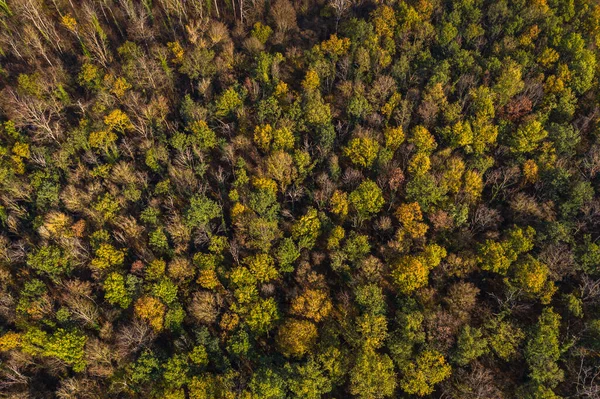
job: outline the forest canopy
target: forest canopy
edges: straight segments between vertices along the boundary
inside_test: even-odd
[[[596,0],[81,0],[0,0],[0,398],[155,398],[168,399],[401,398],[506,399],[600,398],[600,6]]]

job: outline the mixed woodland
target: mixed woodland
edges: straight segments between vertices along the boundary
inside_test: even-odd
[[[600,4],[591,0],[0,0],[0,398],[47,398],[276,399],[292,398],[599,399],[600,387]]]

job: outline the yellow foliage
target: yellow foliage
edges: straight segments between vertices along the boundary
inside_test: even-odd
[[[89,136],[89,143],[90,147],[94,148],[98,148],[105,149],[107,148],[117,140],[117,135],[110,130],[106,131],[102,130],[104,131],[99,131],[91,132]]]
[[[333,194],[330,200],[331,206],[331,212],[344,218],[348,213],[348,195],[344,191],[336,190]]]
[[[25,143],[16,142],[13,146],[12,151],[15,155],[21,158],[26,158],[27,160],[30,156],[30,151],[29,144]]]
[[[429,270],[423,262],[419,258],[412,256],[403,256],[400,260],[394,267],[391,274],[394,281],[398,287],[400,292],[404,294],[409,294],[413,292],[417,289],[427,285],[428,282]]]
[[[535,40],[538,36],[540,32],[540,28],[536,25],[532,25],[525,33],[523,33],[519,39],[519,43],[523,46],[529,46],[533,44],[533,40]]]
[[[405,138],[403,130],[401,126],[397,127],[385,129],[384,133],[385,141],[385,147],[393,151],[397,150],[399,146],[403,143]]]
[[[546,47],[538,57],[538,61],[542,66],[547,67],[556,62],[559,60],[560,56],[558,52],[552,48],[548,47],[547,49]]]
[[[419,238],[424,236],[428,229],[428,225],[422,222],[422,213],[419,205],[416,201],[412,203],[400,205],[396,211],[395,215],[402,224],[404,228],[412,238]]]
[[[395,27],[397,26],[396,16],[393,8],[386,5],[384,5],[377,8],[373,14],[373,23],[375,27],[375,33],[379,36],[393,37]]]
[[[261,126],[256,126],[254,132],[254,141],[258,148],[265,152],[269,151],[271,144],[272,139],[273,141],[273,130],[270,124],[268,124]]]
[[[13,332],[9,332],[0,337],[0,352],[5,352],[19,347],[21,342],[21,334]]]
[[[124,96],[125,92],[131,88],[133,86],[127,82],[125,78],[121,77],[118,77],[120,78],[115,79],[112,85],[112,87],[111,92],[116,96],[120,98],[120,97]]]
[[[557,94],[563,92],[565,88],[565,84],[563,80],[555,75],[552,75],[548,76],[544,85],[544,90],[548,93],[552,93]]]
[[[372,166],[379,152],[379,146],[378,142],[371,138],[365,137],[359,137],[351,140],[343,150],[346,157],[347,157],[356,165],[368,168]]]
[[[340,226],[335,226],[332,230],[328,239],[327,244],[327,248],[330,249],[335,249],[339,247],[340,242],[345,236],[345,232],[344,228]]]
[[[535,161],[531,159],[528,160],[523,163],[523,175],[527,183],[532,183],[538,180],[538,167]]]
[[[242,204],[238,202],[236,202],[232,207],[231,212],[231,216],[234,221],[244,214],[248,209],[247,207]]]
[[[409,163],[408,168],[409,173],[417,175],[424,175],[430,170],[431,164],[430,158],[427,154],[422,152],[417,152],[412,158]]]
[[[460,189],[463,174],[465,169],[465,165],[461,158],[453,157],[448,160],[447,166],[442,177],[442,184],[447,188],[450,193],[457,193]]]
[[[258,189],[261,189],[269,191],[276,193],[277,191],[277,183],[272,179],[267,178],[263,177],[253,177],[252,182],[253,186]]]
[[[75,30],[77,26],[77,22],[74,17],[73,18],[71,14],[66,14],[62,16],[61,20],[61,24],[66,28],[71,31]]]
[[[173,56],[172,62],[175,64],[179,64],[183,63],[184,57],[184,50],[179,41],[174,41],[176,42],[171,42],[167,43],[167,45]]]
[[[313,323],[305,320],[294,320],[292,319],[285,322],[279,329],[276,337],[276,341],[282,353],[287,357],[302,357],[305,353],[309,351],[316,341],[317,337],[317,328]]]
[[[413,129],[412,136],[408,142],[413,143],[419,152],[431,153],[437,146],[434,136],[430,133],[428,129],[423,126],[418,125]]]
[[[295,139],[293,134],[291,130],[287,127],[282,127],[275,130],[272,136],[273,137],[272,148],[275,151],[283,150],[284,151],[290,150],[294,148]]]
[[[302,87],[308,92],[311,92],[319,88],[320,84],[320,79],[318,74],[314,69],[310,69],[306,74],[306,76],[302,83]]]
[[[299,296],[294,299],[291,304],[291,313],[301,317],[306,317],[318,322],[327,317],[332,309],[332,304],[326,292],[322,290],[312,289],[307,289]]]
[[[322,42],[320,46],[322,51],[330,54],[334,56],[340,56],[346,53],[350,47],[351,42],[349,38],[345,38],[339,39],[336,34],[330,36],[329,40]]]
[[[289,89],[287,83],[281,81],[280,80],[275,88],[275,92],[274,93],[276,97],[280,98],[287,94]]]
[[[400,93],[395,92],[397,93],[392,94],[392,95],[388,101],[382,106],[381,111],[382,115],[384,115],[387,119],[391,118],[392,114],[394,110],[398,105],[400,103],[401,97]],[[387,140],[386,142],[386,147],[387,145]]]
[[[473,170],[469,170],[464,175],[464,192],[468,200],[472,202],[476,201],[481,195],[483,188],[483,182],[481,174],[478,172]]]
[[[213,289],[217,288],[220,284],[216,271],[212,269],[206,269],[204,270],[200,270],[198,277],[196,282],[202,287],[208,289]]]
[[[136,316],[145,321],[157,332],[163,329],[164,315],[166,308],[164,304],[157,298],[149,296],[143,296],[137,300],[134,309]]]
[[[133,129],[133,126],[130,121],[128,116],[122,111],[118,109],[115,109],[108,115],[104,119],[104,124],[108,127],[110,131],[115,130],[119,132],[124,132],[124,131]]]
[[[84,63],[80,72],[79,77],[80,81],[87,84],[90,84],[97,80],[100,76],[100,73],[98,69],[95,65],[88,63]]]

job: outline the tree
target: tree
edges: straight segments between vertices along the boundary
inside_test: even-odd
[[[370,180],[366,180],[361,183],[357,189],[350,193],[349,198],[350,202],[357,213],[358,217],[362,220],[370,218],[381,210],[385,202],[381,190],[376,183]]]
[[[488,342],[491,348],[497,356],[506,361],[510,360],[517,352],[520,344],[526,335],[520,329],[512,324],[512,323],[501,318],[490,319],[486,327],[491,331],[488,340]]]
[[[435,385],[449,377],[451,372],[451,368],[446,362],[444,358],[439,352],[432,350],[425,350],[417,356],[416,361],[409,364],[403,371],[404,375],[400,382],[400,386],[406,393],[419,396],[425,396],[431,394],[434,390]]]
[[[143,296],[136,301],[134,309],[136,316],[145,321],[157,332],[163,329],[164,318],[166,307],[160,300],[151,296]]]
[[[217,100],[215,105],[216,109],[215,115],[218,117],[226,117],[230,116],[233,112],[237,110],[243,105],[243,101],[242,97],[234,88],[230,87],[222,93],[220,97]]]
[[[322,367],[317,360],[311,357],[306,363],[298,364],[288,367],[292,375],[288,382],[288,387],[295,398],[318,399],[332,390],[333,386],[331,379],[326,374]]]
[[[268,399],[284,399],[286,394],[286,383],[282,376],[276,371],[270,368],[262,368],[253,374],[252,378],[249,384],[249,387],[252,393],[252,397],[258,397]]]
[[[281,352],[287,357],[294,357],[299,358],[304,356],[311,348],[315,344],[317,337],[317,328],[313,323],[305,320],[289,319],[279,327],[276,337],[276,341]]]
[[[221,209],[218,204],[204,195],[196,195],[190,199],[190,204],[186,214],[186,221],[189,227],[205,228],[211,220],[221,216]]]
[[[461,331],[458,337],[457,344],[457,348],[453,360],[460,366],[464,366],[481,356],[487,352],[487,341],[483,336],[481,329],[476,328],[466,325]]]
[[[390,127],[384,130],[385,143],[385,147],[393,151],[396,151],[404,141],[405,137],[402,127],[398,126],[399,127]]]
[[[272,257],[267,254],[259,254],[251,257],[245,258],[243,263],[247,265],[249,270],[253,273],[257,281],[261,283],[268,282],[274,279],[278,278],[279,275],[277,270],[274,265],[274,261]]]
[[[505,61],[505,65],[493,88],[496,95],[498,104],[502,106],[506,104],[509,100],[517,94],[524,88],[524,84],[522,80],[522,73],[521,66],[513,60],[509,59]]]
[[[409,138],[408,142],[414,145],[418,152],[422,152],[426,154],[429,154],[438,147],[434,137],[426,127],[418,125],[414,128],[412,132],[412,136]]]
[[[400,292],[404,294],[409,294],[417,289],[426,285],[428,281],[429,271],[428,267],[418,257],[410,256],[404,256],[393,266],[392,277]]]
[[[425,223],[422,223],[423,218],[419,204],[415,202],[413,203],[400,205],[396,211],[395,215],[401,223],[408,234],[413,238],[419,238],[424,236],[427,231],[428,227]]]
[[[393,363],[387,354],[380,354],[369,348],[364,348],[357,356],[354,365],[350,371],[350,393],[360,398],[384,398],[393,396],[396,386],[396,380]]]
[[[296,13],[294,8],[292,4],[289,0],[277,0],[273,5],[270,10],[271,15],[274,21],[277,30],[283,33],[296,28]]]
[[[347,215],[348,211],[348,194],[339,190],[335,190],[330,200],[331,206],[331,212],[343,218]]]
[[[407,295],[424,286],[428,283],[429,274],[430,270],[438,266],[442,260],[447,254],[445,249],[435,244],[426,247],[421,256],[408,255],[402,256],[392,267],[391,275],[400,292]]]
[[[526,293],[532,295],[541,297],[543,303],[548,303],[555,290],[555,288],[552,282],[548,280],[549,272],[548,266],[544,264],[530,255],[527,255],[523,260],[518,262],[515,264],[514,277],[513,279],[514,283]]]
[[[364,137],[358,137],[352,139],[344,149],[344,154],[354,165],[369,169],[373,164],[379,151],[379,143],[372,138]]]
[[[518,127],[514,133],[509,139],[509,144],[513,152],[520,153],[529,153],[535,150],[539,146],[539,142],[546,138],[548,136],[548,132],[543,127],[541,123],[536,119],[534,119]]]
[[[59,247],[49,245],[51,246],[44,246],[29,255],[27,262],[28,265],[38,272],[46,274],[55,279],[63,275],[69,274],[72,268],[70,260],[68,258]]]
[[[306,289],[303,293],[296,297],[291,303],[290,309],[291,313],[297,316],[311,319],[318,322],[326,318],[330,313],[333,307],[330,299],[328,295],[325,291],[316,289]]]
[[[125,279],[120,273],[114,272],[109,274],[105,280],[104,279],[105,300],[114,305],[118,305],[125,310],[129,306],[132,301],[131,296],[126,287],[125,283]]]
[[[559,341],[560,316],[554,312],[552,308],[544,308],[532,333],[527,343],[525,350],[525,357],[530,371],[529,375],[534,385],[544,387],[553,388],[564,379],[564,371],[560,369],[557,363],[561,353]]]
[[[280,318],[275,300],[272,297],[267,299],[260,299],[252,305],[246,318],[246,322],[251,331],[257,334],[264,334],[271,330],[274,327],[274,323]]]
[[[298,243],[299,248],[306,248],[310,249],[315,246],[316,241],[320,234],[321,224],[316,209],[310,207],[306,214],[299,219],[292,227],[292,237],[299,242]]]

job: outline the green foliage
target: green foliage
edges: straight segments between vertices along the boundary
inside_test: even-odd
[[[534,151],[538,146],[540,142],[548,136],[548,132],[543,127],[541,123],[536,118],[526,124],[519,126],[509,139],[509,143],[511,150],[517,153],[528,153]]]
[[[510,360],[517,352],[520,344],[525,336],[521,330],[508,321],[500,319],[491,319],[487,326],[490,332],[488,340],[490,347],[498,357],[506,361]]]
[[[0,0],[0,383],[3,397],[219,399],[306,398],[551,398],[593,395],[600,338],[598,291],[600,272],[600,121],[597,104],[600,97],[600,5],[594,0],[360,2],[275,0],[257,4],[214,1],[99,1]]]
[[[103,285],[105,293],[104,297],[106,301],[112,304],[117,305],[124,309],[128,308],[132,301],[132,298],[127,290],[125,282],[125,278],[119,273],[114,272],[109,274],[104,281]]]
[[[230,115],[235,111],[240,108],[243,104],[242,96],[233,88],[229,88],[223,92],[216,102],[216,111],[215,115],[219,117],[226,117]]]
[[[287,273],[292,272],[294,269],[293,263],[300,257],[300,253],[294,242],[291,238],[286,238],[281,241],[276,252],[276,257],[279,264],[279,271]]]
[[[376,158],[379,151],[379,144],[374,139],[365,137],[353,138],[344,149],[344,155],[354,164],[361,167],[368,168],[372,166]]]
[[[358,188],[350,193],[349,200],[360,219],[367,219],[378,213],[384,205],[385,201],[383,197],[381,189],[377,185],[376,183],[370,180],[365,180],[360,184]]]
[[[432,350],[425,350],[418,355],[415,362],[410,364],[403,370],[404,376],[400,382],[400,386],[406,393],[419,396],[424,396],[432,393],[435,385],[449,377],[451,372],[451,367],[446,363],[444,358],[439,352]]]
[[[266,368],[257,371],[253,376],[249,384],[249,387],[252,393],[253,397],[269,399],[284,399],[286,396],[286,384],[284,378],[277,372],[270,368]]]
[[[453,358],[454,362],[460,366],[464,366],[483,355],[487,352],[487,341],[483,336],[481,329],[470,327],[472,326],[466,325],[462,330],[458,337],[457,344],[457,349]]]
[[[392,396],[396,387],[396,380],[393,363],[387,354],[380,354],[371,349],[367,348],[360,352],[357,357],[355,363],[350,371],[350,393],[359,398],[384,398]]]
[[[36,328],[31,328],[22,338],[23,351],[32,355],[38,355],[56,358],[72,367],[74,372],[82,372],[86,366],[84,347],[88,338],[83,333],[76,331],[70,331],[63,329],[57,329],[56,332],[50,335]]]
[[[273,329],[275,323],[280,317],[276,302],[273,298],[269,298],[265,300],[261,299],[252,306],[246,319],[246,323],[252,332],[258,335],[264,334]]]
[[[57,278],[63,275],[69,274],[72,268],[70,261],[59,247],[53,246],[44,246],[29,255],[27,261],[28,266],[41,273],[46,274],[52,278]]]
[[[200,194],[193,196],[190,200],[190,204],[186,214],[186,223],[191,227],[205,228],[210,221],[221,216],[221,208],[217,203],[210,199],[206,195]]]
[[[318,361],[311,357],[306,363],[296,364],[292,367],[289,367],[292,377],[288,381],[288,387],[294,398],[318,399],[331,391],[333,387],[331,379],[326,375],[325,371]]]
[[[312,248],[315,244],[317,239],[320,235],[321,223],[318,216],[317,210],[313,208],[309,208],[305,215],[300,218],[292,227],[292,237],[298,241],[298,248]]]
[[[538,320],[538,322],[527,343],[525,350],[525,358],[529,367],[530,372],[529,376],[534,384],[551,388],[553,388],[564,379],[564,371],[560,369],[557,363],[561,353],[559,342],[559,338],[560,316],[554,312],[552,308],[544,308]]]

